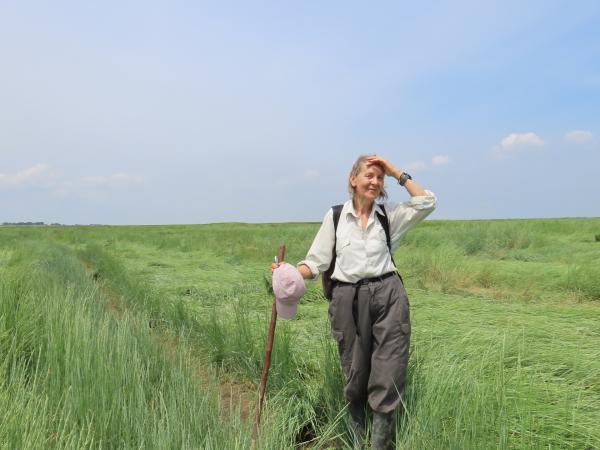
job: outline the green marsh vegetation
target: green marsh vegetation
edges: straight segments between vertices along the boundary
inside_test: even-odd
[[[267,289],[270,263],[281,242],[286,242],[288,261],[299,261],[307,251],[319,224],[217,224],[194,226],[81,227],[0,227],[0,448],[249,448],[256,385],[260,378],[272,298]],[[510,448],[600,449],[600,241],[600,218],[490,221],[428,221],[407,235],[395,256],[410,294],[413,331],[405,409],[398,419],[398,448],[465,449]],[[341,377],[336,350],[328,332],[327,307],[318,283],[310,283],[296,320],[278,324],[260,442],[262,448],[343,448],[347,440]]]

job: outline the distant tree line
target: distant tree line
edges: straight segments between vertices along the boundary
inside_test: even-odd
[[[0,226],[77,226],[93,226],[91,227],[104,226],[101,224],[79,224],[67,225],[59,223],[33,222],[29,221],[27,222],[4,222],[0,224]]]
[[[47,224],[43,222],[3,222],[2,225],[5,226],[42,226],[46,225],[53,226],[61,226],[63,225],[59,223],[55,223]]]

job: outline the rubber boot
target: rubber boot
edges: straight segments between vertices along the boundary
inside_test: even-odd
[[[350,417],[350,422],[353,438],[354,448],[359,449],[364,448],[367,424],[366,426],[366,417],[365,404],[361,403],[349,403],[348,410]]]
[[[373,417],[373,428],[371,440],[372,442],[372,450],[390,450],[394,449],[395,431],[395,416],[394,411],[387,413],[382,413],[374,412]]]

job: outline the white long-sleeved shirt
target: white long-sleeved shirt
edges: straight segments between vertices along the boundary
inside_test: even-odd
[[[379,205],[375,204],[369,217],[366,229],[362,229],[359,218],[350,199],[343,205],[337,230],[336,253],[336,265],[331,278],[340,281],[354,283],[361,279],[379,276],[396,270],[387,246],[385,231],[375,213],[383,213]],[[414,196],[406,202],[384,204],[389,222],[392,253],[398,249],[401,237],[425,218],[435,209],[436,197],[432,192],[426,190],[427,196]],[[331,261],[334,242],[333,210],[331,208],[326,214],[322,224],[304,260],[298,263],[309,267],[315,280],[320,273],[328,269]]]

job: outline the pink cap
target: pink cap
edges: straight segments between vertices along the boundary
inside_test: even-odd
[[[304,279],[296,267],[288,263],[284,263],[273,271],[273,289],[276,299],[277,315],[284,319],[291,319],[295,317],[299,300],[304,294],[306,290]]]

